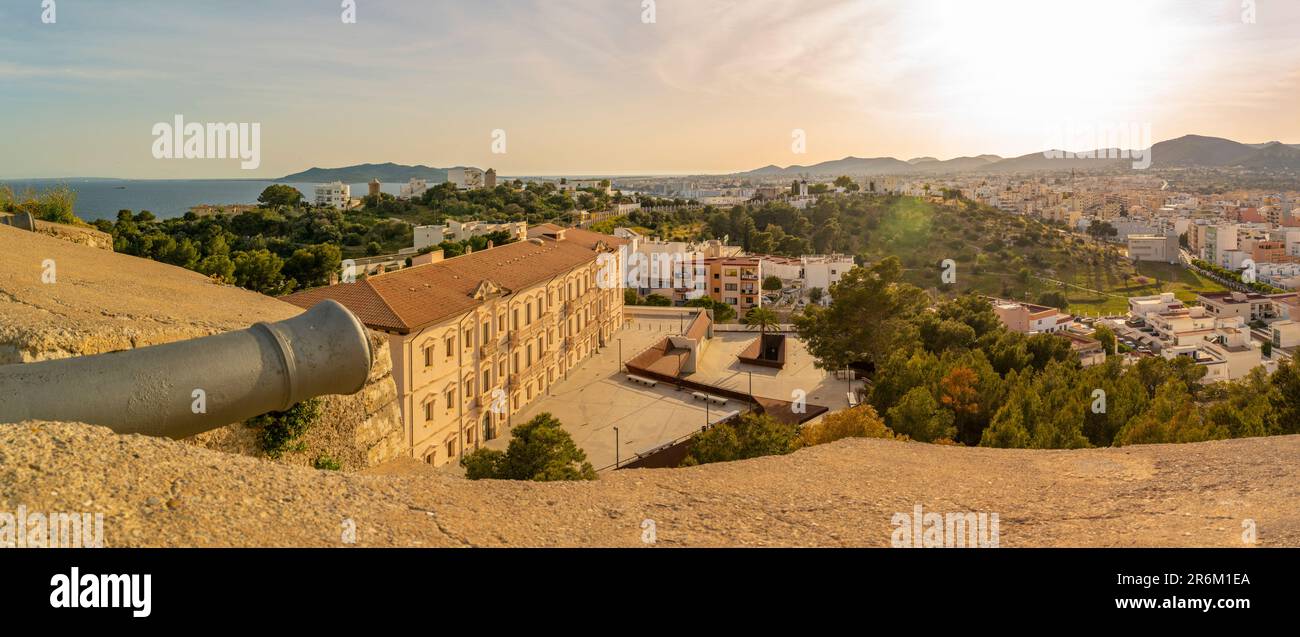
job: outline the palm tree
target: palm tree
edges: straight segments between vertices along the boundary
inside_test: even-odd
[[[760,330],[760,344],[764,342],[764,338],[767,330],[777,328],[780,324],[776,313],[769,309],[762,307],[754,307],[747,312],[743,321],[751,330],[756,328]]]

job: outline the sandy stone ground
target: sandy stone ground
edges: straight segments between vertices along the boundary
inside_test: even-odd
[[[1092,450],[1054,451],[976,449],[878,440],[846,440],[777,457],[683,469],[623,470],[586,483],[473,482],[410,462],[388,463],[363,475],[318,471],[214,451],[163,439],[117,435],[104,428],[73,424],[28,423],[0,427],[0,510],[103,512],[107,546],[374,546],[421,547],[642,546],[644,520],[653,520],[656,546],[889,546],[892,515],[922,505],[927,512],[997,512],[1001,546],[1249,546],[1242,541],[1243,520],[1254,520],[1260,546],[1300,546],[1300,440],[1298,436]],[[356,525],[356,544],[343,542],[348,526]]]

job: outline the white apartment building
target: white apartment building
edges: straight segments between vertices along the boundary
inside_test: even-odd
[[[1233,270],[1239,270],[1245,267],[1245,262],[1251,259],[1251,253],[1240,250],[1228,250],[1220,253],[1217,265],[1226,269]]]
[[[1202,344],[1194,355],[1195,361],[1207,367],[1207,373],[1201,382],[1208,383],[1238,380],[1247,376],[1251,370],[1263,364],[1262,353],[1260,349],[1252,345],[1248,327],[1237,326],[1221,326],[1217,331],[1216,336]]]
[[[446,241],[461,241],[476,236],[481,236],[498,232],[505,232],[511,235],[516,241],[526,239],[528,235],[527,222],[494,222],[448,220],[447,225],[438,225],[418,226],[414,228],[414,247],[417,251],[432,246],[436,246]]]
[[[1283,320],[1289,320],[1300,322],[1300,293],[1292,292],[1291,293],[1275,295],[1272,296],[1274,313],[1277,318]]]
[[[447,181],[456,185],[458,189],[465,190],[476,189],[484,187],[484,172],[478,168],[468,167],[458,167],[448,169]]]
[[[1160,341],[1163,349],[1186,347],[1194,347],[1214,333],[1216,325],[1219,319],[1207,312],[1205,307],[1190,307],[1149,314],[1146,318],[1146,323],[1154,332],[1155,337]]]
[[[621,227],[615,229],[613,236],[627,240],[625,261],[628,269],[628,286],[647,294],[658,294],[680,301],[698,298],[708,293],[708,259],[713,259],[739,256],[743,251],[742,247],[726,245],[716,239],[699,242],[669,241],[644,236],[630,228]]]
[[[838,282],[850,270],[856,266],[853,257],[845,255],[811,255],[800,257],[804,289],[820,288],[829,294],[831,285]]]
[[[1286,254],[1290,256],[1300,257],[1300,230],[1288,229],[1285,232]]]
[[[1238,380],[1247,376],[1251,370],[1263,364],[1262,351],[1252,344],[1249,330],[1239,318],[1217,319],[1215,327],[1197,343],[1162,349],[1162,355],[1170,359],[1176,356],[1189,356],[1197,363],[1206,367],[1207,371],[1201,382],[1208,383]]]
[[[1274,347],[1287,348],[1292,348],[1300,346],[1300,322],[1286,320],[1272,323],[1270,326],[1271,340]]]
[[[350,186],[339,181],[316,185],[314,189],[314,201],[317,206],[326,206],[338,209],[347,209],[350,205],[351,200],[350,193]]]
[[[1268,320],[1276,317],[1273,298],[1263,294],[1232,291],[1226,292],[1207,293],[1198,296],[1198,302],[1212,315],[1219,318],[1239,318],[1244,322],[1249,322],[1257,320]]]
[[[407,184],[401,186],[399,196],[402,199],[412,199],[423,196],[429,190],[429,185],[427,180],[421,179],[411,178]]]
[[[1208,368],[1202,382],[1207,383],[1242,379],[1263,362],[1261,351],[1252,345],[1250,331],[1242,317],[1216,317],[1204,307],[1193,307],[1149,316],[1147,322],[1153,328],[1160,343],[1160,354],[1169,360],[1183,355]]]
[[[1148,236],[1161,234],[1156,226],[1144,220],[1119,218],[1115,218],[1108,221],[1117,231],[1116,239],[1119,241],[1126,241],[1130,235],[1141,235]]]
[[[610,190],[610,186],[601,185],[604,180],[596,179],[566,179],[564,183],[556,185],[560,191],[575,192],[578,190],[591,189],[608,193]]]
[[[784,282],[802,282],[804,273],[803,263],[800,258],[771,255],[761,255],[761,259],[764,276],[776,276]]]
[[[775,276],[786,282],[795,282],[806,291],[817,288],[824,292],[823,303],[830,303],[830,287],[838,281],[856,265],[852,257],[847,255],[830,254],[828,255],[806,255],[799,257],[788,257],[773,255],[760,255],[760,259],[764,277]]]
[[[1300,289],[1300,263],[1258,263],[1257,267],[1257,280],[1262,283],[1285,289]]]
[[[1139,297],[1130,297],[1128,300],[1130,316],[1144,320],[1150,315],[1154,313],[1169,312],[1184,309],[1185,305],[1172,293],[1167,292],[1158,295]]]
[[[1222,253],[1238,249],[1238,228],[1234,225],[1205,225],[1196,227],[1199,234],[1201,251],[1200,257],[1208,262],[1217,264],[1221,262]]]

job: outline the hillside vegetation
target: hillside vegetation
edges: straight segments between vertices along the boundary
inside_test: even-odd
[[[854,194],[824,196],[806,210],[798,210],[782,202],[734,207],[728,211],[706,211],[708,236],[729,238],[750,251],[789,255],[836,252],[854,255],[860,264],[877,262],[895,256],[903,266],[903,282],[949,296],[974,293],[1045,303],[1080,313],[1122,312],[1128,296],[1171,292],[1188,301],[1199,292],[1223,290],[1220,284],[1177,266],[1150,263],[1134,264],[1123,255],[1119,246],[1067,231],[1063,226],[1005,212],[956,198],[938,201],[888,195]],[[942,278],[946,259],[953,263],[951,284]]]
[[[1052,334],[1023,335],[1006,329],[986,301],[971,295],[932,304],[931,295],[904,280],[899,261],[891,256],[868,268],[854,268],[830,289],[833,302],[827,307],[812,305],[794,319],[799,334],[824,370],[858,368],[868,375],[868,399],[893,432],[921,441],[1000,447],[1067,448],[1195,441],[1300,433],[1300,368],[1284,359],[1272,377],[1260,366],[1239,382],[1204,384],[1206,368],[1185,357],[1147,357],[1130,366],[1113,354],[1102,364],[1083,369],[1068,339]]]

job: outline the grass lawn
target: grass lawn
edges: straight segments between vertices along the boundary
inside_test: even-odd
[[[1127,297],[1153,295],[1165,292],[1173,292],[1177,298],[1185,302],[1194,301],[1198,293],[1206,292],[1225,291],[1225,286],[1181,266],[1154,262],[1141,262],[1136,265],[1137,276],[1127,281],[1113,281],[1100,290],[1120,297],[1094,294],[1073,288],[1067,294],[1070,304],[1069,311],[1080,314],[1122,314],[1128,310]],[[1094,287],[1086,282],[1076,282],[1087,287]]]

